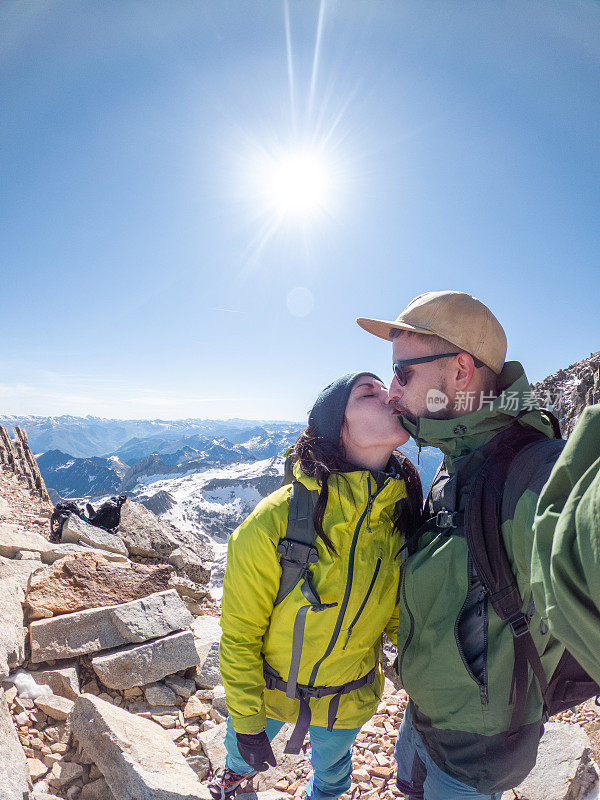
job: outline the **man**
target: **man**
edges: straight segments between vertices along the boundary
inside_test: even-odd
[[[534,516],[538,496],[564,443],[555,440],[552,422],[538,408],[521,364],[506,361],[506,337],[500,324],[488,308],[470,295],[450,290],[423,294],[411,302],[394,322],[358,318],[362,328],[393,343],[394,378],[389,389],[389,402],[396,408],[400,421],[420,446],[436,446],[445,453],[442,467],[435,479],[425,508],[428,520],[404,565],[400,590],[399,675],[410,700],[397,740],[398,785],[409,797],[430,800],[497,800],[502,792],[517,785],[534,766],[544,713],[540,682],[531,669],[515,670],[516,639],[521,632],[497,615],[475,569],[465,539],[465,509],[478,474],[499,441],[508,442],[526,430],[544,441],[554,440],[526,470],[519,468],[519,454],[509,470],[505,487],[520,485],[518,491],[505,492],[499,526],[524,605],[522,617],[528,627],[547,679],[553,674],[565,648],[551,634],[531,600],[530,571]]]

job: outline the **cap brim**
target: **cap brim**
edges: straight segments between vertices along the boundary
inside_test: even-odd
[[[356,320],[359,326],[368,332],[380,338],[390,341],[393,339],[393,332],[399,330],[405,330],[430,335],[434,335],[433,331],[429,330],[402,322],[394,321],[388,321],[364,318],[357,318]]]

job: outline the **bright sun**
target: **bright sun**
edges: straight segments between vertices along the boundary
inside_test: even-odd
[[[281,215],[304,216],[326,209],[331,197],[332,184],[330,170],[326,161],[318,153],[307,150],[298,151],[284,154],[269,163],[264,176],[264,190],[265,200],[272,210]]]

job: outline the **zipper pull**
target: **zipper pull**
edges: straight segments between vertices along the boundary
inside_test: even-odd
[[[348,630],[346,640],[344,645],[342,649],[345,651],[346,648],[348,644],[350,637],[352,633],[352,626],[348,628]]]
[[[370,528],[371,515],[374,499],[371,495],[368,500],[367,507],[366,524],[366,528],[369,533],[372,533],[371,526]]]

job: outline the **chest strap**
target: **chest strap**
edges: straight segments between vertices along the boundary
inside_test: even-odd
[[[309,728],[311,720],[310,700],[332,696],[328,709],[328,721],[327,730],[331,732],[336,721],[341,696],[355,690],[374,683],[378,671],[379,659],[370,672],[360,678],[338,686],[311,686],[295,683],[295,698],[300,701],[299,714],[293,731],[285,747],[285,753],[298,754],[301,748]],[[267,689],[283,691],[289,698],[288,683],[279,674],[264,661],[263,670]]]

